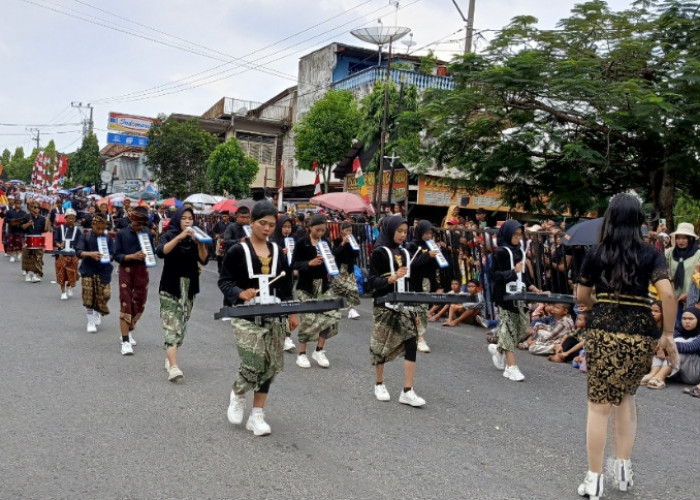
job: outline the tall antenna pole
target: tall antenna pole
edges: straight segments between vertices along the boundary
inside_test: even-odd
[[[475,0],[469,0],[468,14],[466,18],[458,5],[455,0],[452,0],[453,5],[454,4],[460,15],[460,16],[465,23],[466,31],[464,54],[466,55],[472,51],[473,30],[474,18],[475,4]]]

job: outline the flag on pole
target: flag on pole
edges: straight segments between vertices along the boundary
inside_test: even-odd
[[[319,174],[318,165],[316,161],[314,161],[313,164],[313,169],[315,173],[314,190],[314,196],[321,194],[322,194],[322,190],[320,184],[320,179]]]
[[[282,212],[283,208],[283,200],[284,178],[284,164],[282,160],[280,164],[278,183],[278,201],[277,206],[278,212]]]
[[[353,170],[355,177],[357,180],[357,184],[360,188],[360,194],[367,203],[370,202],[362,168],[360,162],[359,157],[355,157],[353,164]]]

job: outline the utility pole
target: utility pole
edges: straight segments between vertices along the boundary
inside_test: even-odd
[[[83,138],[87,137],[90,134],[92,134],[94,125],[93,118],[93,106],[89,103],[84,104],[81,102],[71,102],[71,107],[77,108],[81,110],[86,107],[89,111],[89,119],[83,121]]]
[[[31,134],[32,134],[32,140],[37,142],[36,143],[36,149],[39,150],[40,148],[40,130],[37,128],[30,128],[26,130]],[[34,137],[34,133],[36,133],[36,137]]]
[[[452,0],[453,5],[454,4],[466,26],[466,33],[464,53],[466,55],[472,51],[473,30],[474,18],[475,4],[475,0],[469,0],[468,13],[466,19],[459,6],[455,0]]]

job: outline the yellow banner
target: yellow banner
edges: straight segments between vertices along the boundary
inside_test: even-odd
[[[364,196],[367,192],[371,195],[374,191],[375,179],[375,174],[372,172],[368,173],[364,173],[364,178],[365,186],[358,186],[358,179],[352,174],[347,175],[345,181],[345,190],[359,195]],[[392,189],[392,201],[402,200],[406,199],[408,187],[408,175],[406,169],[401,168],[394,171],[394,175]],[[385,202],[388,198],[388,193],[391,176],[391,171],[384,171],[382,181],[382,198]]]

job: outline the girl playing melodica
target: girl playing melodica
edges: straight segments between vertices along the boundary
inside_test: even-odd
[[[329,288],[330,282],[323,258],[317,250],[319,242],[323,241],[327,228],[327,219],[321,214],[314,214],[307,223],[309,234],[300,239],[296,244],[292,261],[292,268],[298,271],[299,275],[296,291],[298,300],[303,301],[332,298]],[[312,357],[320,367],[328,368],[330,364],[325,353],[325,345],[327,340],[337,334],[340,315],[338,310],[319,313],[306,313],[301,315],[298,337],[299,343],[299,352],[296,363],[300,368],[310,368],[310,363],[306,354],[306,343],[311,342],[318,342]]]
[[[418,322],[417,314],[413,309],[391,304],[379,304],[375,302],[373,310],[374,325],[370,345],[370,349],[376,377],[375,396],[380,401],[390,401],[390,395],[384,383],[384,364],[404,355],[404,374],[403,389],[399,398],[400,403],[416,407],[424,406],[426,402],[414,392],[413,385],[417,352]],[[383,218],[381,234],[377,240],[370,260],[369,283],[374,292],[375,299],[394,291],[398,282],[403,283],[410,264],[410,256],[407,250],[401,246],[407,235],[408,224],[400,215]]]
[[[359,247],[352,234],[353,228],[350,222],[345,221],[340,225],[341,236],[334,241],[333,248],[333,254],[340,271],[338,275],[331,280],[331,287],[336,296],[345,298],[349,307],[348,314],[348,318],[352,319],[356,319],[360,316],[355,307],[360,305],[360,298],[354,271],[354,269],[359,251]]]
[[[284,324],[285,316],[258,316],[251,320],[237,317],[231,320],[240,361],[240,367],[230,395],[230,402],[227,412],[228,419],[233,425],[242,423],[246,404],[245,392],[254,391],[252,412],[245,426],[257,436],[271,434],[270,426],[265,422],[263,411],[269,389],[275,375],[283,369]],[[251,227],[252,235],[229,249],[224,258],[218,284],[228,304],[241,305],[255,298],[259,291],[259,275],[267,276],[270,282],[270,293],[282,300],[290,300],[292,296],[292,284],[291,273],[284,255],[276,244],[266,240],[275,229],[277,210],[269,201],[258,201],[253,208]],[[298,326],[297,314],[288,315],[291,330]],[[281,276],[284,270],[285,275],[272,283],[272,279]]]
[[[290,265],[292,260],[294,239],[292,235],[293,227],[293,219],[287,215],[282,215],[277,220],[274,234],[270,237],[270,241],[274,242],[281,248],[284,255]],[[284,322],[285,336],[284,351],[293,351],[296,347],[291,338],[291,331],[286,322]]]

